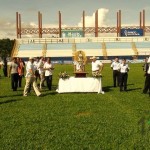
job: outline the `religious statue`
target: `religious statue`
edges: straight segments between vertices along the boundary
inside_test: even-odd
[[[82,51],[77,51],[76,53],[75,51],[74,62],[74,71],[76,75],[76,77],[79,76],[77,77],[82,76],[83,76],[84,73],[84,77],[86,75],[85,68],[86,61],[87,59],[84,52]]]

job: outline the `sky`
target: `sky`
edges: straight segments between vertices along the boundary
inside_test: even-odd
[[[54,27],[58,27],[58,11],[60,11],[62,16],[62,27],[73,27],[82,26],[82,17],[83,9],[85,12],[85,26],[94,27],[94,23],[95,13],[98,9],[99,17],[99,26],[116,26],[116,15],[117,11],[121,10],[122,14],[122,26],[130,26],[134,25],[139,26],[139,14],[144,8],[146,13],[146,26],[150,26],[150,0],[1,0],[0,5],[0,39],[5,38],[16,39],[16,12],[21,14],[22,21],[21,23],[23,28],[28,27],[33,28],[38,27],[38,11],[42,12],[43,20],[43,27],[47,28]]]

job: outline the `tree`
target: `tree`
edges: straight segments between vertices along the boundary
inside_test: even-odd
[[[0,42],[0,57],[4,58],[9,57],[13,48],[14,42],[14,40],[6,39],[1,39]]]

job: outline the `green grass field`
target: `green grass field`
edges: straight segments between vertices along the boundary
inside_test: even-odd
[[[55,65],[55,69],[53,79],[53,90],[49,92],[46,88],[42,91],[43,97],[36,97],[33,91],[31,93],[28,97],[23,97],[23,87],[16,92],[13,92],[10,87],[10,78],[4,78],[3,75],[0,79],[0,149],[3,150],[128,150],[150,150],[150,98],[148,94],[142,94],[142,89],[144,85],[144,78],[142,68],[142,64],[129,64],[131,69],[129,73],[128,84],[128,92],[121,92],[120,94],[119,88],[112,88],[112,71],[109,64],[105,64],[103,72],[103,89],[106,94],[88,93],[75,93],[59,94],[55,92],[58,85],[58,72],[66,70],[71,75],[73,75],[73,66],[69,65]],[[91,76],[91,66],[87,64],[86,71],[89,72],[88,76]]]

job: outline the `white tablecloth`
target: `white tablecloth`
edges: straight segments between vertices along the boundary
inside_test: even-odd
[[[75,92],[94,92],[101,93],[103,94],[104,92],[102,90],[102,85],[101,78],[92,78],[94,77],[80,78],[71,77],[68,79],[64,79],[66,80],[60,79],[59,80],[57,92],[60,93]]]

